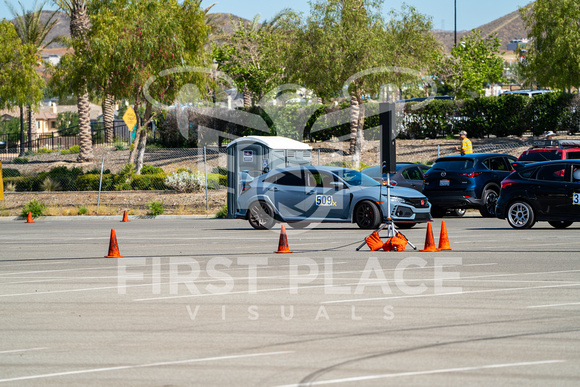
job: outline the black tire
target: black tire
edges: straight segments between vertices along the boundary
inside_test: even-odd
[[[303,222],[297,222],[295,223],[288,223],[289,226],[295,229],[303,229],[309,226],[310,224],[311,223]]]
[[[513,202],[509,205],[506,216],[507,220],[511,227],[518,229],[529,229],[536,223],[534,211],[530,204],[526,202],[520,200]]]
[[[553,227],[557,229],[564,229],[568,227],[574,223],[571,221],[549,221],[548,223]]]
[[[263,230],[272,228],[276,222],[274,218],[274,212],[272,208],[265,202],[255,202],[250,205],[248,212],[248,220],[250,224],[254,229]]]
[[[374,229],[378,228],[382,220],[380,212],[376,204],[369,201],[363,201],[355,207],[354,215],[354,219],[358,226],[362,229]]]
[[[499,196],[498,190],[495,188],[486,188],[483,192],[482,198],[485,203],[479,208],[480,214],[484,217],[495,217],[496,215],[495,207],[496,207],[497,200]]]
[[[414,227],[417,223],[395,223],[395,226],[400,229],[410,229]]]
[[[466,211],[466,209],[459,208],[457,209],[453,209],[450,211],[452,216],[463,217],[465,215]]]
[[[446,214],[447,210],[440,207],[434,206],[432,205],[430,212],[432,217],[435,218],[441,218]]]

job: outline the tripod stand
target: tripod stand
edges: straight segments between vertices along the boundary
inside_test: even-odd
[[[387,229],[387,238],[391,238],[399,233],[406,239],[408,244],[415,250],[417,249],[402,233],[398,232],[393,221],[391,217],[391,205],[390,198],[391,200],[390,191],[392,187],[390,183],[390,176],[387,172],[386,184],[387,194],[387,216],[384,224],[380,228],[375,231],[377,234],[384,229]],[[356,248],[356,251],[359,251],[366,243],[366,238],[361,245]],[[382,195],[382,187],[385,180],[383,177],[380,188],[380,198]]]

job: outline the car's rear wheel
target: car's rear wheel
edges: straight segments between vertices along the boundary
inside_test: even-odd
[[[492,188],[485,189],[482,197],[484,202],[480,210],[480,214],[484,217],[495,217],[496,212],[495,209],[498,197],[499,197],[498,191]]]
[[[452,216],[463,217],[465,215],[466,211],[466,209],[458,208],[457,209],[453,209],[450,211]]]
[[[571,221],[549,221],[548,223],[553,227],[557,229],[563,229],[568,227],[574,223]]]
[[[395,226],[400,229],[409,229],[414,227],[417,223],[395,223]]]
[[[274,216],[274,212],[270,205],[265,202],[259,201],[261,202],[255,202],[250,205],[249,210],[248,220],[251,226],[256,229],[262,230],[266,229],[270,229],[274,226],[275,222]]]
[[[369,201],[362,201],[356,208],[354,214],[354,219],[358,226],[362,229],[374,229],[378,228],[381,222],[381,215],[377,205]]]
[[[514,201],[508,208],[507,215],[507,219],[510,226],[516,229],[528,229],[532,227],[535,223],[535,216],[533,208],[528,203],[521,201]]]

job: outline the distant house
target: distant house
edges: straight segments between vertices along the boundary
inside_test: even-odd
[[[78,113],[78,109],[76,105],[59,105],[52,103],[48,106],[42,106],[39,112],[36,113],[37,131],[39,137],[45,137],[53,135],[58,131],[57,123],[57,118],[59,113],[70,112]],[[90,117],[91,121],[95,120],[102,115],[102,110],[101,106],[90,103]]]

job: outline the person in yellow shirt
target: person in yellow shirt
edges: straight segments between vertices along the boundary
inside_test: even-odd
[[[462,155],[474,153],[473,152],[471,139],[470,141],[467,137],[467,133],[466,131],[462,131],[459,133],[462,140],[461,145],[461,146],[456,147],[456,150],[460,151]]]

